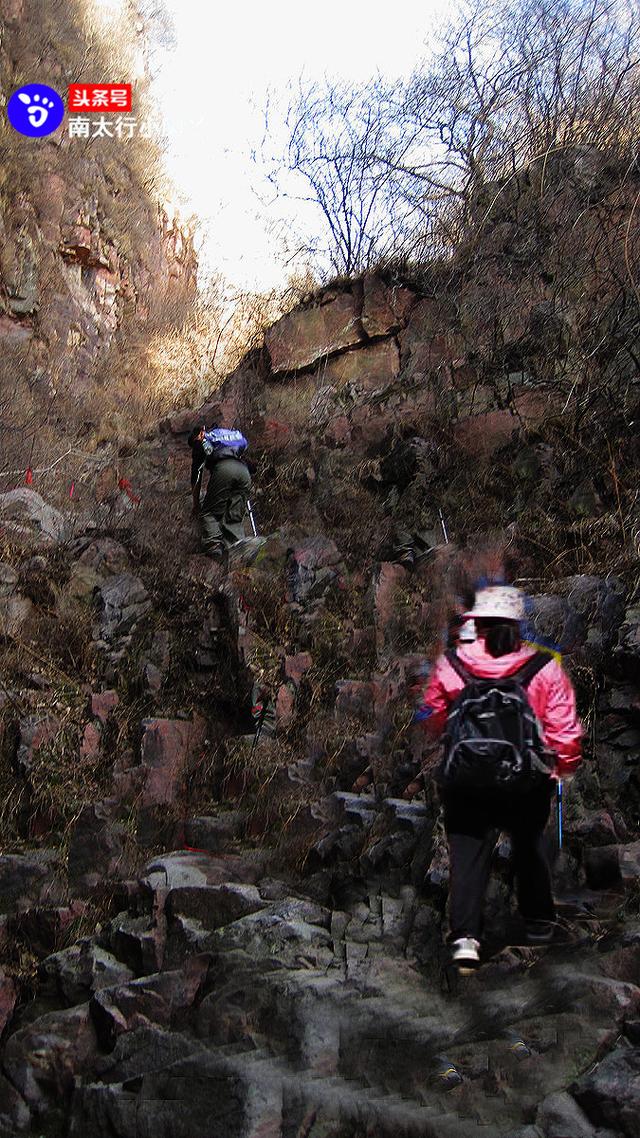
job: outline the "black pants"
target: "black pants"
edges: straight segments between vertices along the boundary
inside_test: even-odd
[[[483,905],[489,878],[492,855],[499,832],[507,832],[511,839],[519,910],[524,919],[551,921],[555,918],[549,867],[545,854],[543,835],[549,816],[551,799],[555,785],[550,779],[548,784],[520,796],[503,791],[489,795],[485,793],[473,795],[442,791],[445,825],[449,845],[450,867],[450,926],[452,939],[466,936],[479,939],[481,934]]]

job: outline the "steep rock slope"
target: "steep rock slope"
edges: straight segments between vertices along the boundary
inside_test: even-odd
[[[555,253],[541,236],[539,258],[493,258],[491,225],[450,267],[435,266],[423,280],[373,275],[323,291],[267,332],[264,350],[251,356],[204,408],[169,417],[157,439],[128,458],[136,499],[117,491],[95,529],[52,510],[29,489],[0,496],[4,529],[0,599],[4,623],[2,772],[7,840],[0,863],[4,950],[1,1122],[6,1133],[95,1135],[239,1138],[366,1138],[370,1135],[487,1135],[497,1138],[635,1135],[638,1061],[639,619],[636,532],[637,445],[627,426],[635,398],[633,289],[623,289],[622,311],[569,295],[579,257],[563,271],[562,315],[538,308]],[[428,754],[411,717],[413,679],[439,648],[448,615],[464,603],[479,576],[514,575],[530,595],[532,632],[559,647],[576,682],[587,731],[585,764],[567,794],[566,847],[555,866],[566,944],[542,950],[518,949],[507,843],[499,844],[487,913],[487,964],[456,990],[443,953],[448,868],[433,788],[409,802],[400,795]],[[200,417],[223,417],[246,430],[257,462],[254,500],[267,543],[234,551],[225,571],[201,558],[189,513],[187,428]],[[429,532],[432,551],[410,570],[391,559],[398,515]],[[605,206],[586,202],[565,172],[552,189],[574,201],[573,224],[590,226]],[[521,229],[541,211],[541,188],[530,173],[518,196]],[[617,183],[610,189],[612,234],[628,226],[631,202]],[[521,321],[511,339],[497,332],[503,296]],[[276,735],[257,731],[252,704],[271,703]],[[608,336],[596,353],[586,336],[594,320]],[[473,300],[492,263],[494,276],[479,305]]]
[[[148,339],[152,330],[179,323],[195,296],[196,266],[191,232],[159,205],[162,192],[157,145],[145,137],[70,138],[65,117],[61,128],[45,139],[28,139],[14,131],[3,112],[0,124],[3,155],[0,189],[0,341],[2,346],[3,466],[12,465],[26,439],[34,466],[43,458],[51,441],[46,427],[56,425],[51,437],[72,438],[82,427],[87,432],[106,381],[114,404],[132,394],[124,362],[139,339]],[[128,38],[120,31],[120,43],[112,43],[93,18],[91,6],[77,2],[45,8],[34,0],[12,0],[1,5],[0,75],[5,102],[22,83],[38,81],[50,84],[66,100],[68,83],[111,81],[116,73],[133,82],[133,116],[141,125],[146,115],[146,77],[138,61],[144,49],[145,27],[131,16]]]

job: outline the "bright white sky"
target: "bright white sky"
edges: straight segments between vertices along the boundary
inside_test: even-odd
[[[259,143],[263,129],[263,110],[268,89],[285,98],[287,85],[303,74],[307,79],[336,78],[366,80],[377,71],[390,78],[408,75],[428,51],[434,28],[450,7],[450,0],[326,0],[311,4],[293,0],[224,0],[163,0],[173,19],[177,44],[175,50],[156,55],[154,65],[163,65],[155,84],[169,142],[168,171],[186,204],[186,211],[199,215],[203,237],[201,264],[223,272],[236,286],[260,290],[282,283],[287,274],[278,260],[278,246],[267,232],[264,208],[255,191],[267,193],[249,153]]]

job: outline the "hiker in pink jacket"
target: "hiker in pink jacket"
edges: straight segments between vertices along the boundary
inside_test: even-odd
[[[555,913],[549,869],[543,848],[543,833],[548,820],[555,779],[571,776],[581,760],[581,727],[576,716],[575,696],[570,680],[551,653],[547,663],[540,657],[537,662],[543,665],[526,686],[526,696],[539,724],[546,749],[555,755],[555,770],[524,792],[505,789],[462,791],[444,786],[440,789],[450,856],[450,936],[453,960],[461,969],[474,968],[479,962],[483,902],[488,883],[492,853],[500,830],[511,836],[519,908],[526,925],[528,943],[547,943],[553,938]],[[480,679],[503,679],[517,673],[525,663],[537,655],[535,648],[520,644],[520,622],[525,615],[521,591],[507,586],[494,586],[479,591],[472,611],[465,615],[475,621],[477,639],[471,643],[459,643],[455,654],[467,672]],[[445,656],[440,656],[428,681],[417,718],[423,720],[428,734],[438,738],[445,726],[451,705],[466,684]]]

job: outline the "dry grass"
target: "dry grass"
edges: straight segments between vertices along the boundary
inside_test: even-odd
[[[256,567],[237,571],[234,576],[234,582],[242,601],[242,605],[249,611],[252,631],[265,644],[269,641],[273,647],[279,648],[282,655],[289,647],[293,647],[295,630],[285,596],[285,582],[284,573],[279,574],[280,580],[274,578],[274,574]]]
[[[20,590],[32,600],[35,607],[21,633],[6,644],[0,666],[0,691],[6,696],[2,713],[4,738],[0,771],[2,828],[5,842],[22,840],[44,830],[63,836],[85,803],[101,796],[106,788],[107,773],[103,758],[83,759],[79,756],[81,731],[86,719],[86,695],[81,686],[94,678],[94,660],[91,647],[94,616],[92,605],[65,592],[68,565],[64,548],[54,547],[40,552],[46,564],[34,567],[27,561],[22,550],[5,541],[0,556],[20,567]],[[55,723],[55,735],[34,749],[26,770],[20,772],[15,764],[18,723],[31,717]]]
[[[55,739],[51,743],[42,745],[34,752],[28,775],[30,812],[46,819],[50,829],[59,833],[71,827],[87,803],[99,801],[107,792],[111,773],[110,764],[106,764],[101,754],[88,758],[79,756],[81,724],[73,720],[69,709]]]
[[[142,330],[131,317],[122,322],[122,339],[104,359],[81,406],[73,393],[52,398],[19,350],[5,358],[0,414],[7,465],[37,464],[60,451],[60,426],[80,451],[60,467],[60,482],[93,476],[90,452],[125,450],[145,489],[143,508],[133,512],[123,533],[153,601],[154,614],[137,637],[123,669],[117,730],[106,755],[78,760],[85,709],[80,684],[96,676],[90,648],[92,609],[64,594],[66,563],[51,556],[46,571],[25,573],[23,587],[40,609],[27,639],[9,646],[0,676],[17,693],[2,711],[8,729],[0,774],[6,840],[23,840],[34,819],[43,819],[62,842],[83,805],[108,793],[112,757],[135,745],[141,719],[155,704],[140,688],[140,664],[154,627],[170,626],[175,643],[161,711],[215,712],[220,735],[240,729],[242,702],[254,676],[274,693],[282,679],[282,654],[305,646],[314,660],[301,685],[294,720],[275,742],[238,740],[207,747],[175,811],[214,806],[229,785],[239,786],[251,836],[274,845],[287,863],[302,869],[323,825],[310,817],[309,805],[329,788],[346,782],[367,749],[360,741],[381,726],[373,715],[335,720],[335,682],[343,678],[368,679],[377,668],[374,644],[355,654],[349,647],[352,630],[370,628],[374,621],[371,568],[390,546],[391,526],[379,489],[380,459],[319,447],[309,450],[310,412],[317,385],[309,379],[271,388],[268,412],[292,428],[287,446],[264,455],[256,480],[258,507],[267,530],[295,515],[334,538],[354,576],[329,590],[315,621],[303,626],[284,603],[284,582],[257,567],[234,573],[234,582],[249,609],[253,641],[245,662],[238,659],[230,630],[221,635],[212,673],[197,673],[193,648],[215,594],[182,575],[186,554],[197,547],[188,504],[170,470],[142,471],[149,456],[137,444],[174,405],[201,402],[249,350],[260,348],[264,329],[292,304],[292,294],[232,298],[222,288],[191,309],[166,297],[159,299]],[[486,271],[495,252],[470,239],[455,265],[430,265],[418,279],[430,291],[457,283],[461,352],[473,353],[479,376],[502,400],[509,368],[522,366],[553,395],[553,412],[533,436],[515,416],[516,441],[488,458],[462,456],[451,443],[455,411],[443,403],[443,418],[432,430],[442,444],[437,478],[424,491],[443,504],[456,547],[396,588],[387,646],[389,655],[436,651],[446,618],[483,576],[534,576],[542,589],[561,574],[618,571],[636,596],[640,586],[638,567],[637,451],[627,445],[627,420],[635,414],[633,385],[617,388],[596,345],[624,276],[620,250],[610,259],[610,240],[592,242],[608,206],[599,211],[583,210],[540,261],[553,284],[554,306],[580,305],[575,324],[551,345],[519,325],[520,308],[540,300],[530,281],[518,288],[513,259],[486,293]],[[123,158],[107,148],[99,206],[106,231],[120,238],[122,255],[134,259],[155,232],[151,203],[156,187],[155,156],[144,148]],[[402,692],[384,710],[381,738],[372,762],[375,788],[388,788],[405,744],[411,711]],[[56,738],[37,749],[27,779],[17,777],[12,761],[14,720],[34,710],[61,720]],[[512,458],[523,443],[549,444],[560,469],[558,486],[522,484],[512,472]],[[575,518],[566,506],[575,480],[586,477],[602,481],[600,517]],[[558,187],[530,192],[517,186],[523,231],[557,206]],[[293,782],[286,771],[312,747],[320,753],[313,781]],[[595,717],[596,678],[588,670],[575,675],[588,723]],[[491,220],[512,224],[507,192],[498,194]],[[78,152],[78,181],[89,191],[92,155]],[[619,192],[609,212],[613,235],[621,231],[614,211],[630,221]],[[14,208],[10,175],[16,152],[0,189],[3,205]],[[567,258],[567,241],[587,249],[586,260]],[[46,692],[34,699],[33,672],[45,678]],[[21,560],[20,548],[5,541],[7,561]],[[598,288],[604,298],[600,312],[589,311]],[[130,216],[132,197],[142,186],[144,199]],[[588,280],[584,303],[575,290]],[[558,394],[568,410],[558,415]],[[317,469],[309,475],[310,453]]]
[[[19,773],[14,766],[12,756],[16,708],[3,708],[3,717],[7,734],[3,748],[0,781],[2,789],[2,804],[0,815],[5,846],[33,840],[46,833],[48,842],[54,834],[58,843],[63,843],[83,807],[89,802],[99,800],[107,791],[111,767],[100,753],[90,759],[80,756],[81,731],[84,720],[84,701],[71,702],[71,694],[65,689],[46,692],[46,700],[28,710],[39,720],[49,719],[56,724],[55,736],[33,748],[26,771]]]

